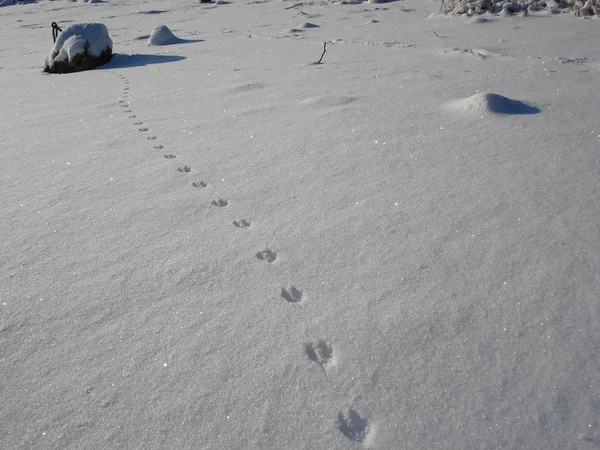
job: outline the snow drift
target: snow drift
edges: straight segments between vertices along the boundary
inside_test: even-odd
[[[493,114],[536,114],[540,112],[538,108],[529,105],[518,100],[514,100],[494,93],[478,93],[469,97],[453,101],[445,105],[445,109],[453,111],[457,111],[479,115],[492,113]]]

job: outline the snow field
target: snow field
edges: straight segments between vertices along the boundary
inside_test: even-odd
[[[54,1],[3,9],[1,87],[8,114],[2,129],[3,278],[1,323],[3,395],[1,448],[460,448],[594,448],[598,431],[598,201],[598,130],[593,119],[597,114],[598,56],[594,45],[574,47],[567,37],[575,30],[583,41],[597,37],[594,21],[563,17],[535,17],[528,23],[508,18],[467,26],[464,19],[427,18],[430,7],[413,1],[409,14],[395,5],[293,5],[291,1],[203,6],[171,1],[141,3],[121,1],[90,5]],[[105,68],[66,76],[40,75],[41,60],[48,50],[49,29],[28,26],[74,19],[107,23],[116,55]],[[202,41],[153,49],[139,39],[160,22],[183,39]],[[539,109],[536,114],[514,114],[520,110],[491,92]],[[323,41],[330,42],[322,65],[312,65],[321,55]],[[280,30],[303,29],[293,37]],[[318,27],[297,27],[308,20]]]

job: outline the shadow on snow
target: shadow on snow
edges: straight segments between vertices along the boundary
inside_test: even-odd
[[[130,67],[137,67],[155,64],[159,64],[180,61],[186,58],[182,56],[168,55],[134,54],[130,55],[115,53],[112,58],[111,61],[97,68],[100,69],[114,69]]]
[[[188,39],[176,38],[167,44],[163,44],[160,46],[167,45],[182,44],[193,43],[204,42],[204,40],[200,39]],[[150,35],[142,35],[135,38],[133,39],[138,40],[148,40],[150,37]]]

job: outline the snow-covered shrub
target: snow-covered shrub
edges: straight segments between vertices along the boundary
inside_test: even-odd
[[[112,57],[112,41],[109,36],[108,31],[105,25],[98,23],[88,23],[71,25],[59,34],[53,47],[45,60],[45,64],[44,71],[52,73],[67,73],[92,69],[100,65],[107,63]]]
[[[441,6],[440,11],[446,14],[450,13],[458,15],[466,14],[469,16],[476,14],[481,14],[487,12],[495,14],[508,15],[519,13],[527,14],[533,12],[545,10],[555,14],[572,11],[576,15],[586,16],[593,15],[600,15],[600,0],[517,0],[513,1],[501,0],[479,0],[475,1],[463,0],[441,0]]]

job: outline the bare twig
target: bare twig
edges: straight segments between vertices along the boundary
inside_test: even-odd
[[[433,30],[434,35],[439,38],[439,35],[434,31]]]
[[[317,64],[321,64],[322,59],[326,52],[326,42],[324,42],[324,49],[322,54],[321,57],[317,63]]]

